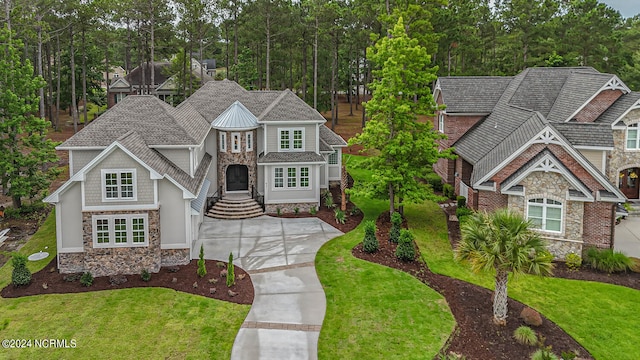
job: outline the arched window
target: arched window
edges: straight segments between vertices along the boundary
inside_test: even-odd
[[[555,200],[543,198],[537,198],[528,200],[527,219],[532,221],[534,228],[537,228],[541,230],[560,233],[562,230],[562,218],[563,206],[561,202]]]

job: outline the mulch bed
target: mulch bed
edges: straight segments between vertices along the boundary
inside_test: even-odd
[[[353,255],[361,259],[381,264],[407,272],[420,280],[444,296],[457,323],[456,328],[442,352],[463,355],[468,359],[481,360],[507,360],[528,358],[536,348],[517,343],[513,337],[514,330],[525,323],[518,317],[525,305],[512,299],[508,302],[508,321],[505,327],[493,325],[492,302],[492,291],[460,280],[432,273],[424,263],[418,261],[402,262],[395,257],[396,244],[390,243],[388,234],[390,227],[390,220],[388,212],[384,212],[377,220],[377,234],[380,244],[380,250],[372,255],[363,251],[361,243],[352,250]],[[543,324],[533,330],[546,338],[545,345],[550,345],[555,353],[559,354],[563,351],[575,351],[584,359],[591,359],[589,353],[570,336],[555,324],[542,316]],[[419,252],[416,258],[420,258]]]
[[[8,284],[0,293],[3,298],[11,298],[34,295],[72,293],[142,287],[162,287],[215,299],[241,304],[252,304],[254,296],[254,289],[251,279],[244,270],[235,265],[236,284],[229,289],[226,285],[226,279],[220,275],[221,270],[226,269],[227,263],[213,260],[205,260],[207,275],[201,279],[197,275],[197,260],[192,260],[188,265],[161,268],[158,273],[152,273],[150,281],[144,282],[139,274],[118,276],[119,279],[107,277],[96,277],[90,287],[82,286],[79,280],[69,281],[64,280],[70,274],[60,274],[57,270],[57,261],[55,257],[47,266],[40,271],[33,274],[31,283],[23,287],[16,287]],[[125,278],[126,282],[119,284],[114,283]],[[231,296],[228,290],[231,290],[235,295]],[[212,295],[211,291],[212,287],[216,289]],[[45,283],[47,288],[43,288]]]

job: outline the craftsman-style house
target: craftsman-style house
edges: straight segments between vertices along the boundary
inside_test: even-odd
[[[62,273],[90,271],[96,276],[140,273],[144,268],[155,273],[162,266],[184,264],[197,256],[198,249],[193,249],[204,216],[240,218],[275,212],[307,211],[320,206],[320,191],[332,182],[340,181],[341,149],[347,143],[324,125],[325,118],[290,91],[247,91],[233,81],[209,81],[181,105],[174,107],[151,95],[131,95],[124,98],[85,128],[60,145],[57,149],[68,151],[70,179],[44,200],[56,206],[58,265]]]
[[[513,77],[441,77],[433,90],[437,103],[447,105],[433,120],[435,129],[446,134],[449,138],[441,143],[442,148],[454,147],[457,160],[440,160],[433,168],[445,182],[455,186],[456,193],[466,197],[471,208],[491,211],[503,207],[514,209],[533,222],[549,245],[550,251],[560,259],[570,252],[580,253],[586,246],[613,247],[617,203],[639,198],[640,152],[640,93],[633,92],[615,75],[601,73],[590,67],[570,68],[530,68]]]

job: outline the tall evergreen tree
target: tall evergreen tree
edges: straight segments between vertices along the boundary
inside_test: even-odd
[[[39,108],[39,99],[37,95],[39,89],[46,85],[41,76],[33,76],[35,70],[28,59],[21,59],[20,52],[23,48],[23,44],[5,27],[0,30],[0,42],[4,44],[4,51],[0,51],[0,118],[0,183],[6,193],[12,197],[14,208],[22,207],[22,198],[32,199],[44,195],[52,179],[59,174],[58,168],[52,167],[47,169],[48,164],[58,161],[54,148],[56,144],[45,138],[48,124],[44,119],[36,116]]]

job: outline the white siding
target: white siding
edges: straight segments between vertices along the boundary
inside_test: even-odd
[[[58,240],[61,246],[57,251],[61,253],[66,252],[65,249],[83,249],[83,240],[82,213],[81,190],[80,183],[74,183],[60,196],[56,215],[61,217],[61,225],[58,230],[59,238]]]
[[[599,150],[591,150],[579,149],[580,153],[586,158],[594,165],[600,170],[604,173],[605,171],[605,164],[603,164],[603,151]]]
[[[186,244],[186,235],[185,212],[189,215],[191,209],[184,206],[188,202],[184,202],[182,190],[178,189],[174,184],[167,180],[163,179],[158,181],[159,198],[160,208],[160,224],[161,246],[169,244]]]

